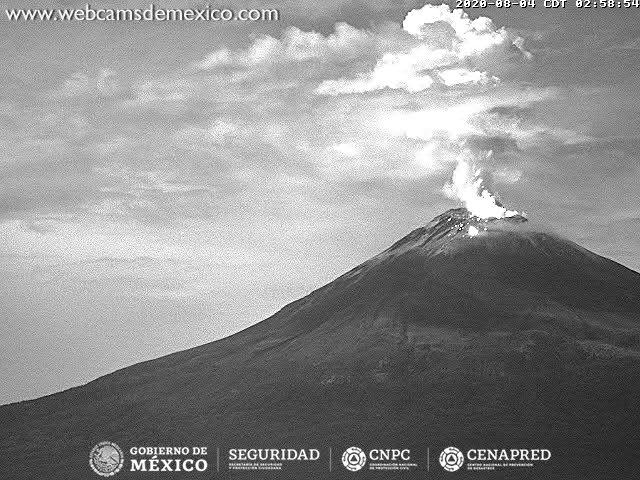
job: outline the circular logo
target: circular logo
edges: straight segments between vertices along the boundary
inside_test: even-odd
[[[439,461],[442,467],[447,471],[452,472],[456,471],[463,465],[464,461],[464,456],[460,450],[454,447],[446,447],[441,453],[439,457]]]
[[[366,456],[362,449],[355,447],[350,447],[343,453],[342,458],[342,462],[345,468],[350,471],[354,472],[362,469],[366,462]]]
[[[124,462],[124,456],[120,447],[115,443],[107,441],[103,441],[93,447],[89,455],[89,463],[94,472],[99,475],[105,477],[113,476],[121,470]]]

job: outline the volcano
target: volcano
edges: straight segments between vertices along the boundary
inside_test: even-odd
[[[301,474],[295,467],[279,472],[208,471],[207,475],[145,474],[150,478],[552,478],[564,479],[637,478],[640,464],[640,274],[589,251],[557,235],[534,227],[524,216],[485,220],[462,209],[453,209],[414,230],[381,253],[263,321],[224,339],[119,370],[82,386],[45,397],[0,407],[0,453],[2,478],[98,479],[86,463],[90,447],[107,438],[127,449],[132,446],[201,445],[222,449],[223,468],[227,448],[307,448],[334,449],[337,456],[352,444],[367,448],[411,448],[421,467],[410,472],[350,472],[337,460],[330,471],[323,466]],[[551,460],[531,468],[446,472],[438,464],[437,453],[452,444],[460,448],[545,448],[553,452]],[[124,469],[115,478],[133,478],[146,475]]]

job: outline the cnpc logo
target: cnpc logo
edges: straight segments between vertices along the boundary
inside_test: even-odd
[[[406,462],[410,460],[410,449],[372,449],[366,454],[361,448],[353,446],[345,450],[342,456],[342,463],[347,470],[355,472],[360,470],[364,467],[368,460],[372,462],[393,462],[402,461]]]

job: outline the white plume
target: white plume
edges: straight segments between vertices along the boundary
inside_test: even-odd
[[[490,192],[483,186],[483,180],[480,176],[481,170],[476,168],[473,163],[468,157],[468,151],[466,154],[459,157],[457,165],[453,173],[451,183],[445,185],[443,189],[445,194],[451,198],[456,198],[460,200],[471,214],[477,217],[485,219],[511,217],[517,215],[518,211],[509,210],[502,206]]]

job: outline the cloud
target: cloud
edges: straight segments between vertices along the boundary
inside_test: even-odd
[[[232,122],[227,121],[222,119],[216,119],[213,123],[209,129],[209,133],[216,142],[222,143],[227,138],[237,135],[240,130],[240,126]]]
[[[336,144],[332,146],[333,151],[337,152],[339,155],[347,157],[354,157],[359,156],[360,152],[356,145],[352,143],[339,143],[341,144]]]
[[[358,57],[376,45],[376,37],[369,32],[357,29],[345,23],[337,23],[334,27],[334,33],[324,36],[317,32],[305,32],[296,27],[285,28],[281,40],[268,35],[262,36],[255,40],[247,49],[233,52],[226,48],[221,48],[213,52],[201,61],[194,63],[193,68],[200,70],[210,70],[218,68],[232,66],[249,67],[263,65],[303,62],[321,59],[327,60],[344,61]]]
[[[516,39],[510,36],[504,28],[497,29],[488,17],[479,17],[472,21],[467,13],[460,9],[452,9],[445,3],[438,6],[429,5],[410,11],[406,16],[403,22],[403,29],[414,36],[423,39],[430,39],[433,35],[432,26],[440,22],[449,25],[452,29],[454,34],[445,41],[451,42],[451,49],[461,58],[478,54],[497,46],[513,43]]]
[[[446,86],[453,86],[465,84],[487,84],[491,81],[497,82],[499,80],[495,77],[490,76],[487,72],[473,71],[463,68],[453,68],[438,72],[439,77]]]
[[[147,111],[156,111],[173,116],[178,116],[183,115],[190,106],[188,102],[193,96],[198,87],[196,83],[192,79],[183,77],[177,78],[159,78],[135,83],[130,88],[130,95],[120,101],[117,106],[121,113],[130,114],[135,114]]]
[[[385,53],[370,72],[361,73],[354,79],[339,78],[325,81],[315,90],[319,94],[336,95],[368,92],[386,88],[395,89],[403,89],[411,93],[419,92],[430,88],[439,81],[447,86],[474,83],[484,84],[497,79],[486,72],[470,68],[474,63],[483,64],[487,58],[494,62],[496,56],[506,60],[512,48],[524,52],[522,39],[509,33],[503,28],[497,29],[489,18],[481,17],[473,20],[462,10],[451,10],[447,4],[437,6],[429,5],[409,12],[403,22],[403,30],[415,39],[414,46],[407,49],[400,44],[394,46],[396,50]]]
[[[222,48],[212,52],[204,59],[194,64],[194,68],[201,70],[209,70],[217,67],[229,65],[233,63],[233,59],[230,51],[226,48]]]
[[[189,155],[214,158],[243,171],[248,178],[268,172],[274,182],[278,175],[297,175],[304,169],[306,175],[349,180],[388,177],[408,180],[437,175],[465,148],[481,151],[499,137],[512,142],[527,139],[514,120],[489,110],[513,100],[503,98],[510,87],[508,74],[527,57],[522,39],[482,17],[474,20],[462,11],[444,5],[426,5],[407,14],[402,25],[387,23],[361,29],[339,22],[328,35],[288,26],[279,37],[263,35],[244,48],[234,49],[222,45],[178,75],[133,86],[134,99],[124,101],[121,107],[131,115],[149,112],[175,117],[176,127],[170,135],[173,145]],[[206,118],[206,111],[217,111],[221,116],[216,119]],[[267,171],[265,159],[275,167]]]
[[[372,73],[361,75],[355,79],[326,80],[316,89],[316,93],[332,95],[369,92],[385,88],[398,89],[403,89],[409,92],[418,92],[430,88],[434,82],[433,78],[425,73],[418,73],[429,68],[425,66],[418,66],[415,58],[416,50],[407,55],[386,54],[377,64]],[[439,61],[435,57],[431,61],[433,67]]]
[[[523,171],[513,168],[503,167],[492,172],[492,178],[498,182],[507,183],[515,183],[519,181],[523,175]]]
[[[336,24],[332,33],[326,35],[293,27],[286,28],[280,37],[263,35],[244,48],[235,50],[222,46],[192,66],[181,82],[191,85],[190,89],[180,89],[180,81],[172,79],[165,97],[170,98],[175,84],[175,95],[190,95],[184,102],[206,103],[222,112],[231,112],[221,124],[205,123],[183,126],[175,136],[185,149],[205,155],[223,148],[227,158],[246,158],[249,152],[259,152],[263,159],[266,145],[277,153],[271,161],[283,161],[282,173],[293,174],[288,168],[299,168],[302,159],[310,174],[331,179],[360,180],[388,177],[410,180],[442,175],[443,167],[455,161],[465,148],[481,155],[495,148],[496,162],[504,159],[507,151],[519,152],[518,142],[533,144],[549,132],[545,128],[531,124],[525,126],[518,115],[498,112],[495,108],[527,108],[534,98],[542,98],[546,93],[536,88],[523,95],[520,87],[510,82],[512,72],[531,56],[524,49],[524,40],[486,18],[471,19],[465,12],[444,5],[426,5],[407,14],[402,25],[388,23],[359,29],[344,23]],[[226,81],[224,91],[215,90],[221,83]]]
[[[53,90],[52,94],[54,98],[65,98],[92,95],[104,96],[106,97],[116,95],[120,90],[120,85],[115,71],[108,68],[102,68],[97,74],[93,76],[80,72],[74,74],[64,82],[64,84],[58,88]]]
[[[485,102],[475,99],[465,103],[461,103],[441,109],[427,109],[415,111],[394,111],[388,118],[386,124],[390,132],[395,135],[403,135],[409,138],[428,141],[440,137],[453,140],[462,139],[473,134],[481,134],[481,129],[472,122],[473,118],[486,110],[487,106]]]

